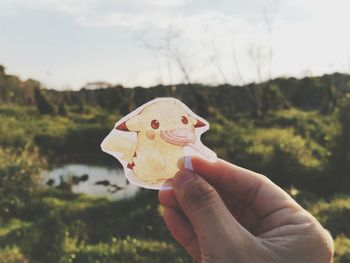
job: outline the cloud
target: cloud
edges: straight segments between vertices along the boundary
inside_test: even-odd
[[[148,13],[151,11],[163,11],[169,9],[181,7],[185,5],[187,1],[185,0],[169,0],[165,1],[159,0],[130,0],[126,1],[118,0],[120,1],[108,0],[101,1],[95,0],[18,0],[0,0],[0,10],[2,15],[8,12],[13,15],[17,15],[28,10],[45,10],[62,12],[80,18],[85,18],[86,20],[90,17],[92,19],[97,19],[106,16],[116,15],[120,13],[126,14],[128,16],[137,15],[144,12]]]
[[[295,73],[309,67],[315,72],[321,72],[319,65],[323,65],[322,71],[326,69],[329,58],[342,61],[347,49],[349,53],[350,40],[347,27],[350,23],[350,17],[347,13],[350,8],[350,0],[321,1],[317,0],[251,0],[243,1],[221,0],[214,1],[208,0],[92,0],[0,0],[0,16],[15,17],[30,11],[36,11],[49,13],[56,12],[70,17],[78,25],[85,28],[125,29],[133,34],[137,35],[146,32],[149,41],[157,45],[162,41],[170,24],[174,31],[179,32],[180,37],[174,43],[189,66],[194,65],[194,79],[210,81],[215,70],[208,58],[216,52],[224,71],[232,78],[235,66],[233,62],[233,51],[235,51],[244,75],[250,80],[255,80],[255,73],[246,51],[252,46],[266,50],[269,41],[267,27],[263,19],[263,9],[267,10],[270,15],[273,5],[278,1],[278,7],[273,26],[272,44],[274,49],[274,73],[278,75]]]
[[[195,0],[130,0],[126,1],[106,0],[103,1],[97,0],[0,0],[0,15],[17,16],[29,10],[48,12],[58,12],[71,17],[79,26],[95,28],[127,28],[135,32],[152,31],[157,31],[161,33],[171,25],[177,31],[182,32],[183,37],[194,38],[200,38],[211,34],[217,35],[223,32],[227,33],[233,30],[237,31],[239,27],[246,28],[245,23],[241,16],[236,16],[225,14],[220,6],[216,7],[209,3],[211,1],[204,1],[200,8]]]
[[[199,7],[195,0],[130,0],[126,1],[118,0],[105,0],[103,1],[95,0],[7,0],[0,0],[0,15],[19,15],[29,10],[34,10],[56,12],[60,12],[73,17],[84,26],[103,27],[133,27],[137,26],[144,27],[142,25],[158,27],[166,22],[167,25],[172,19],[176,21],[197,15],[201,16],[207,13],[222,13],[223,10],[221,4],[216,7],[210,4],[210,1],[204,1]]]
[[[73,1],[65,0],[61,1],[55,0],[33,0],[29,1],[23,0],[0,0],[0,15],[11,16],[17,16],[29,10],[34,10],[45,11],[50,10],[62,12],[67,13],[73,15],[78,14],[82,14],[86,9],[84,6],[84,1]],[[89,0],[86,2],[89,4]]]
[[[166,0],[168,1],[160,0],[140,0],[138,1],[134,1],[138,4],[142,4],[150,6],[161,7],[176,7],[183,6],[188,2],[185,0]]]

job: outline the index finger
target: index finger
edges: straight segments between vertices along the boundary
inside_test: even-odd
[[[222,191],[233,195],[238,200],[251,207],[256,214],[258,216],[262,218],[279,210],[285,208],[299,208],[299,205],[284,191],[265,176],[232,164],[220,159],[213,163],[197,157],[192,157],[191,161],[194,172],[200,175],[211,184],[215,187],[218,192]]]

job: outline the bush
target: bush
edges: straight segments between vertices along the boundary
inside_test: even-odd
[[[350,227],[349,223],[350,213],[350,196],[346,195],[336,195],[328,201],[322,200],[322,199],[309,206],[308,209],[312,214],[316,216],[323,226],[330,230],[334,237],[335,236],[343,234],[350,237]]]
[[[57,113],[57,109],[55,106],[46,95],[42,89],[38,88],[34,90],[34,93],[35,99],[38,111],[42,114],[46,114],[53,115]]]
[[[1,207],[0,216],[11,217],[17,214],[22,207],[29,201],[29,197],[36,187],[39,179],[39,171],[45,164],[40,158],[37,150],[30,148],[25,148],[16,150],[5,148],[0,148],[0,207]]]
[[[6,247],[2,249],[0,249],[0,263],[27,263],[29,262],[27,258],[23,255],[18,247],[14,246],[10,247]]]
[[[290,187],[291,185],[312,190],[318,190],[319,185],[314,184],[315,180],[320,178],[327,162],[327,150],[313,141],[307,140],[300,136],[295,134],[293,129],[269,128],[271,129],[257,129],[251,138],[246,150],[246,155],[245,159],[247,163],[245,166],[265,174],[269,177],[276,183],[284,187]]]
[[[334,241],[335,247],[334,263],[349,263],[350,261],[350,239],[344,235],[339,235]]]
[[[17,213],[18,219],[12,219],[6,222],[0,230],[0,247],[15,245],[29,258],[39,262],[167,262],[191,262],[182,249],[173,243],[163,224],[158,211],[158,203],[153,191],[143,192],[131,199],[112,202],[104,199],[97,199],[56,190],[33,193],[25,206]]]
[[[59,105],[58,112],[61,116],[67,116],[68,114],[68,109],[65,103],[63,102],[62,101]]]
[[[49,215],[39,221],[37,227],[39,236],[37,240],[33,244],[32,250],[31,252],[32,258],[39,260],[39,262],[50,262],[54,263],[57,262],[61,262],[65,257],[64,245],[66,233],[66,226],[55,213],[50,213]]]

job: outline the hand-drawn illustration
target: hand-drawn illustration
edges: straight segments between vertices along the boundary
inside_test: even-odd
[[[124,117],[116,123],[115,127],[103,141],[101,147],[103,151],[112,155],[120,161],[123,166],[126,177],[132,183],[144,188],[157,189],[170,189],[171,185],[168,180],[172,178],[179,169],[183,168],[184,164],[184,156],[189,156],[198,155],[214,162],[217,158],[215,153],[203,145],[200,139],[201,134],[209,129],[209,125],[207,121],[193,113],[187,106],[177,99],[171,98],[157,98],[143,105]]]

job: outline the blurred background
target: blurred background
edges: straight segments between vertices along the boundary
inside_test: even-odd
[[[153,98],[169,96],[179,98],[196,113],[209,121],[212,127],[203,136],[203,141],[223,159],[266,175],[283,188],[317,218],[332,234],[336,245],[335,262],[350,262],[350,37],[348,33],[350,2],[346,0],[283,0],[246,1],[142,0],[119,1],[75,0],[0,0],[0,262],[193,262],[170,236],[163,223],[156,191],[140,189],[126,182],[119,162],[100,150],[100,143],[121,117]]]

